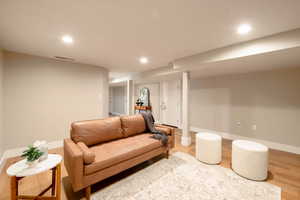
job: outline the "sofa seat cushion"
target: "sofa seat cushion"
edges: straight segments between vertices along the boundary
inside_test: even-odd
[[[121,139],[90,147],[90,150],[94,152],[96,156],[95,161],[91,164],[85,166],[85,175],[89,175],[108,167],[121,162],[150,151],[157,148],[161,147],[162,145],[160,141],[155,139],[151,138],[151,134],[147,133],[142,133],[144,134],[140,134],[126,138]]]

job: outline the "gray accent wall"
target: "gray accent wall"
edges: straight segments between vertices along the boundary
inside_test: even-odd
[[[190,114],[191,126],[203,129],[209,129],[252,138],[267,140],[273,142],[295,146],[300,146],[300,68],[288,69],[259,72],[237,75],[231,75],[197,79],[191,80],[190,91]]]
[[[125,106],[126,102],[126,90],[125,92],[126,87],[124,86],[115,86],[110,88],[112,89],[110,90],[111,94],[112,102],[111,101],[112,106],[111,111],[115,114],[119,114],[124,115],[126,114],[126,110]]]

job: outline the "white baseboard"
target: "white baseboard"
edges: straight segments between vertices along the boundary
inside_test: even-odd
[[[18,156],[20,156],[22,153],[27,147],[19,147],[21,148],[16,148],[7,150],[5,151],[0,159],[0,173],[2,170],[3,166],[4,166],[7,159],[10,158]],[[60,141],[56,141],[50,142],[48,144],[48,149],[52,149],[62,147],[63,145],[63,140],[58,140]]]
[[[222,132],[207,129],[203,129],[196,127],[190,127],[190,131],[199,132],[208,132],[215,133],[221,136],[226,139],[235,140],[237,139],[248,140],[254,141],[265,145],[272,149],[289,152],[291,153],[300,154],[300,147],[298,147],[290,145],[278,143],[265,140],[258,139],[254,138],[246,137],[238,135]]]

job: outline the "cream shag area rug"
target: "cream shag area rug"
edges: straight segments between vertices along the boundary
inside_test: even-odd
[[[229,169],[221,167],[217,165],[207,165],[200,162],[190,155],[180,152],[175,152],[167,159],[163,159],[128,177],[97,192],[92,195],[92,200],[179,200],[263,200],[281,200],[281,188],[265,182],[257,182],[245,179],[237,175]]]

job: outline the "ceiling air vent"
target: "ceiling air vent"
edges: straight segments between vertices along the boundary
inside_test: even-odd
[[[59,56],[55,56],[53,57],[57,60],[68,62],[71,62],[75,60],[72,58]]]

